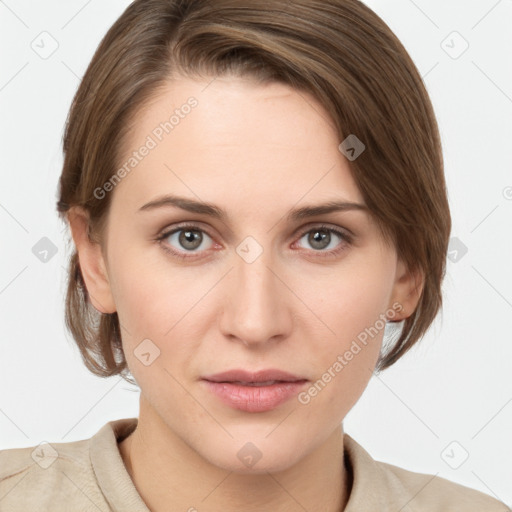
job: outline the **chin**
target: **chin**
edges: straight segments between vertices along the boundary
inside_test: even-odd
[[[224,443],[212,443],[206,448],[197,452],[212,464],[224,470],[238,474],[255,475],[280,472],[288,469],[298,462],[306,455],[303,442],[295,441],[289,438],[287,443],[283,443],[282,437],[271,440],[263,436],[252,441],[248,435],[244,440],[230,440]],[[300,451],[296,448],[300,446]]]

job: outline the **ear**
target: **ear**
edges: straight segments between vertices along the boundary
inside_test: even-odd
[[[412,271],[408,269],[404,262],[398,258],[396,272],[396,278],[389,304],[389,308],[394,310],[398,313],[389,321],[398,322],[407,318],[413,314],[419,302],[424,285],[424,274],[419,270]],[[397,303],[401,305],[401,309],[396,308]],[[392,307],[395,303],[395,308]]]
[[[67,216],[75,246],[77,250],[80,267],[90,300],[95,309],[102,313],[114,313],[116,309],[107,274],[106,267],[100,244],[92,240],[89,235],[89,215],[87,211],[80,207],[75,206],[70,209]]]

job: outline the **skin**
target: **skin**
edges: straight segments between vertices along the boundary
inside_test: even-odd
[[[219,401],[199,380],[202,376],[235,368],[254,370],[275,367],[316,382],[348,348],[356,337],[399,303],[402,309],[392,320],[402,320],[414,311],[422,288],[422,277],[409,273],[391,246],[386,245],[368,212],[356,210],[330,213],[290,223],[284,218],[290,209],[338,199],[364,204],[328,113],[312,97],[282,84],[260,84],[232,76],[205,80],[181,78],[169,82],[139,113],[124,147],[126,160],[173,110],[194,96],[199,104],[110,192],[112,201],[102,247],[86,238],[87,212],[73,207],[68,218],[93,307],[104,313],[117,311],[122,325],[123,346],[130,371],[141,388],[139,422],[135,432],[119,444],[120,454],[141,496],[152,511],[187,510],[229,511],[234,510],[343,511],[350,492],[350,478],[343,463],[343,419],[366,388],[380,352],[383,329],[305,406],[294,397],[270,412],[251,413],[235,410]],[[141,206],[166,192],[212,203],[227,210],[227,222],[171,207],[139,212]],[[159,234],[183,221],[193,222],[204,238],[193,250],[179,243],[180,232],[159,243],[154,240]],[[327,249],[310,239],[320,223],[354,233],[350,244],[331,231]],[[250,264],[235,251],[248,235],[254,238],[264,251]],[[145,338],[160,349],[160,355],[146,367],[133,352]],[[247,468],[236,454],[249,441],[263,454],[255,465]],[[163,250],[165,245],[194,258],[180,259]],[[327,250],[342,248],[336,256],[324,256]]]

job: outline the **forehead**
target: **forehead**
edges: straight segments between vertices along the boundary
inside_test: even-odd
[[[363,203],[361,195],[352,177],[348,163],[338,148],[340,141],[328,113],[312,96],[283,84],[258,84],[251,80],[237,77],[218,77],[204,80],[182,79],[171,80],[138,110],[123,148],[118,166],[126,169],[125,176],[116,187],[113,201],[133,210],[154,197],[170,193],[222,205],[228,211],[259,213],[261,209],[279,211],[285,207],[289,208],[304,199],[308,202],[338,199]]]

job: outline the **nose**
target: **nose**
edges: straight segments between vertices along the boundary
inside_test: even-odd
[[[234,267],[225,278],[225,299],[221,315],[220,326],[223,335],[232,340],[253,348],[265,346],[273,342],[287,338],[291,333],[293,316],[291,312],[293,295],[286,283],[286,277],[280,267],[273,263],[272,259],[265,251],[250,263],[235,253],[234,260]]]

